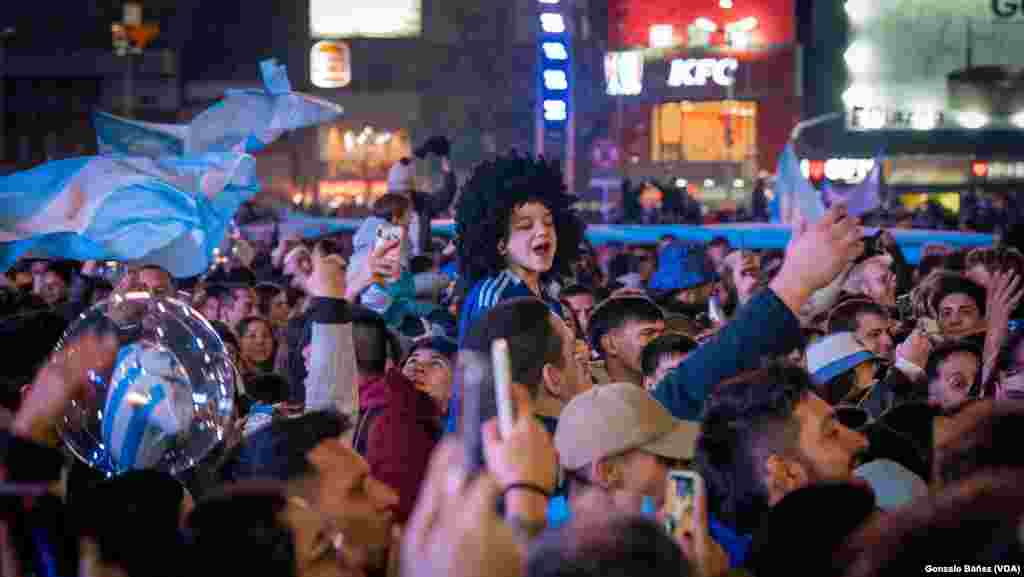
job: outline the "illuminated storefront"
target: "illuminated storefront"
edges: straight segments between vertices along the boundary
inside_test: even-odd
[[[1024,80],[1019,69],[1020,55],[1024,50],[1024,15],[1012,8],[1020,3],[995,0],[849,0],[845,2],[814,2],[815,51],[805,62],[809,117],[834,114],[837,119],[814,127],[801,137],[802,156],[818,161],[841,156],[885,159],[884,188],[892,202],[913,208],[934,200],[953,213],[958,213],[963,193],[1016,192],[1024,183],[1024,151],[1019,144],[1024,132]]]
[[[801,109],[797,86],[798,51],[795,45],[795,10],[793,0],[721,3],[716,1],[682,3],[668,0],[614,0],[610,2],[610,45],[615,48],[605,58],[606,93],[615,103],[609,124],[619,144],[621,163],[617,168],[625,177],[683,183],[695,197],[717,204],[727,200],[745,201],[760,170],[772,170]]]

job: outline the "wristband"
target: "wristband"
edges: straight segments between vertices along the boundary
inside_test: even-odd
[[[510,492],[517,489],[532,492],[543,496],[548,499],[550,499],[554,493],[536,484],[523,482],[525,483],[512,483],[504,488],[502,495],[504,498]]]

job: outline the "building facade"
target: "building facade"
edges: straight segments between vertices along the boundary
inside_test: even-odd
[[[796,14],[793,0],[754,1],[734,0],[703,0],[699,2],[675,2],[667,0],[610,0],[609,5],[609,51],[606,57],[606,92],[608,100],[609,136],[605,149],[594,149],[593,156],[608,177],[671,182],[705,204],[729,209],[746,203],[759,173],[771,170],[801,112],[800,50],[796,38]]]
[[[1020,71],[1020,55],[1024,50],[1024,15],[1019,2],[1003,0],[936,0],[929,2],[902,0],[852,0],[848,2],[814,2],[812,38],[806,53],[806,86],[808,114],[823,121],[801,135],[798,152],[816,180],[859,180],[873,161],[883,162],[883,189],[891,206],[917,207],[935,202],[955,217],[966,194],[979,197],[998,191],[1014,193],[1024,184],[1024,149],[1019,145],[1024,127],[1024,78]]]

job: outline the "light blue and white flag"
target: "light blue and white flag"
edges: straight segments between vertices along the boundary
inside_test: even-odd
[[[233,153],[214,153],[196,156],[153,158],[129,157],[82,157],[51,162],[0,178],[0,270],[8,270],[20,256],[85,260],[117,260],[129,263],[158,265],[177,277],[189,277],[205,272],[237,209],[259,190],[253,156]]]
[[[879,156],[875,161],[871,170],[862,182],[850,186],[833,184],[826,181],[824,185],[825,197],[830,200],[830,204],[836,202],[844,202],[847,207],[848,214],[855,217],[859,217],[881,206],[880,189],[880,179],[882,160]]]
[[[100,153],[155,157],[220,152],[253,153],[263,149],[287,131],[332,121],[342,115],[344,109],[340,105],[302,93],[292,91],[285,67],[273,59],[260,62],[263,89],[228,90],[223,99],[198,115],[187,125],[149,123],[123,118],[100,112],[92,115]]]
[[[191,423],[194,410],[187,372],[173,353],[163,348],[147,348],[135,342],[120,349],[104,405],[102,423],[102,446],[106,458],[101,460],[114,472],[120,473],[134,469],[148,469],[156,467],[179,435],[187,430]]]
[[[825,207],[817,190],[803,175],[800,169],[800,165],[790,140],[779,158],[775,186],[775,195],[772,204],[772,222],[793,225],[802,217],[809,223],[817,222],[824,215]]]

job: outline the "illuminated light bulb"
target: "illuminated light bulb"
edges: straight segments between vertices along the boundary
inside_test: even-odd
[[[542,13],[540,16],[542,30],[547,33],[552,33],[556,34],[566,32],[565,24],[561,14],[553,13]]]
[[[550,60],[568,60],[568,54],[565,45],[559,42],[545,42],[541,45],[546,58]]]
[[[989,116],[983,113],[976,111],[966,111],[958,114],[958,120],[961,125],[968,129],[975,130],[979,129],[987,125],[990,120]]]

